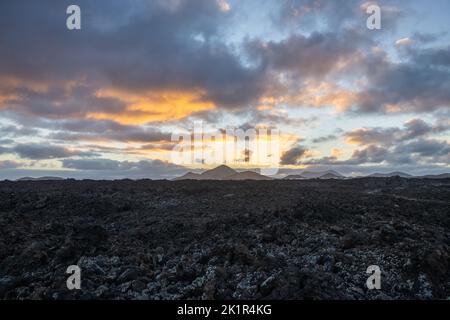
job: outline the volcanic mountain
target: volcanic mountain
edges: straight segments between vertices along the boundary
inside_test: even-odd
[[[273,180],[272,178],[265,176],[262,175],[252,171],[247,171],[243,172],[239,172],[230,176],[229,176],[224,180]]]
[[[331,172],[329,172],[317,178],[320,179],[326,180],[329,179],[342,179],[346,178],[341,175],[336,174]]]
[[[331,170],[328,171],[316,172],[305,171],[300,174],[293,175],[289,175],[284,178],[284,180],[295,180],[316,179],[341,179],[346,178],[338,172]]]
[[[221,165],[221,166],[215,168],[204,172],[200,175],[200,180],[224,180],[224,179],[237,173],[238,172],[225,165]]]
[[[307,179],[328,178],[326,177],[330,178],[332,177],[335,178],[343,178],[344,176],[337,172],[333,170],[329,170],[327,171],[317,172],[309,171],[305,171],[301,173],[301,177],[302,176]]]
[[[180,177],[173,179],[174,181],[187,180],[199,180],[200,178],[200,174],[189,172],[184,175]]]
[[[198,174],[190,172],[182,176],[175,179],[175,181],[186,180],[273,180],[270,178],[251,171],[239,172],[225,165],[220,166],[215,168],[204,172],[202,174]]]
[[[381,178],[396,177],[408,178],[412,178],[413,176],[410,175],[402,172],[392,172],[390,173],[375,173],[368,176],[369,177]]]
[[[299,174],[295,175],[289,175],[283,178],[283,180],[303,180],[307,179],[307,178],[301,175],[297,175]]]
[[[61,181],[66,179],[59,177],[40,177],[36,178],[30,177],[24,177],[16,180],[19,181]]]
[[[449,179],[450,177],[450,173],[443,173],[445,174],[433,175],[428,175],[420,177],[420,178],[429,179]]]

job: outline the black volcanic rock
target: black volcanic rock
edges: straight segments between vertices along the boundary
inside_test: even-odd
[[[450,295],[450,179],[393,178],[374,178],[289,181],[284,180],[262,181],[110,181],[42,181],[0,182],[0,299],[447,299]],[[77,264],[82,269],[82,290],[66,290],[67,266]],[[377,264],[382,270],[382,290],[366,290],[366,269]]]

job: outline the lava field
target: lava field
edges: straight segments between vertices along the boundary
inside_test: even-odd
[[[450,179],[435,180],[391,178],[363,178],[348,180],[263,181],[73,181],[0,182],[0,299],[222,299],[226,300],[243,299],[450,299]],[[71,265],[78,265],[81,271],[81,290],[68,290],[66,269]],[[368,266],[379,266],[381,273],[381,290],[369,290],[366,285]]]

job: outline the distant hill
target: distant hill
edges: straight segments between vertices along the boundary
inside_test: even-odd
[[[189,172],[184,175],[180,177],[175,178],[174,181],[187,180],[200,180],[200,174],[192,173],[193,172]]]
[[[434,175],[428,175],[420,177],[420,178],[429,179],[449,179],[450,177],[450,173],[444,173],[446,174]]]
[[[332,173],[327,173],[323,175],[317,178],[320,179],[325,179],[323,180],[332,179],[342,179],[346,178],[341,175],[339,175]]]
[[[225,180],[230,180],[234,181],[239,180],[262,180],[260,181],[267,180],[273,180],[272,178],[265,176],[262,175],[252,171],[246,171],[244,172],[239,172],[225,178]]]
[[[238,172],[225,165],[220,166],[210,170],[206,171],[200,175],[200,180],[222,180],[228,177],[237,173]]]
[[[303,177],[305,176],[299,175],[289,175],[285,177],[284,176],[283,180],[304,180],[308,178]]]
[[[40,177],[36,178],[28,177],[24,177],[16,180],[19,181],[58,181],[65,180],[64,178],[58,177]]]
[[[333,170],[329,170],[325,171],[316,171],[318,172],[312,171],[304,171],[299,175],[306,179],[315,179],[325,177],[325,180],[327,177],[332,178],[343,178],[345,177],[341,174]]]
[[[393,172],[389,173],[384,173],[386,174],[380,173],[375,173],[368,176],[369,177],[376,178],[380,178],[397,177],[407,178],[411,178],[414,176],[401,172]]]
[[[341,174],[337,172],[332,170],[328,170],[328,171],[317,172],[307,171],[302,172],[301,174],[289,175],[282,179],[287,180],[295,180],[316,179],[343,179],[346,177]]]
[[[262,175],[253,171],[249,171],[239,172],[225,165],[221,165],[213,169],[204,172],[200,174],[189,172],[182,176],[174,179],[174,181],[189,180],[230,180],[234,181],[251,180],[276,180],[275,178]],[[347,177],[334,170],[328,170],[326,171],[305,171],[299,174],[294,174],[286,176],[281,180],[297,180],[320,179],[324,180],[341,179],[347,179]],[[366,176],[372,178],[388,178],[392,177],[411,178],[436,179],[443,179],[450,178],[450,173],[435,175],[429,175],[418,177],[416,177],[406,173],[397,171],[399,172],[381,173],[374,173]],[[62,178],[44,177],[42,178],[25,178],[19,179],[22,181],[49,180],[62,180]]]
[[[220,166],[206,171],[201,174],[197,174],[190,172],[180,177],[174,179],[174,181],[187,180],[249,180],[273,180],[270,177],[264,176],[252,171],[238,172],[225,165]]]

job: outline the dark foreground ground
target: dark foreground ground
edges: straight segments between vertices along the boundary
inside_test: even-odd
[[[30,182],[0,182],[0,298],[7,299],[311,299],[448,299],[450,295],[450,180],[411,180],[392,178],[340,181],[323,181],[197,182],[140,181],[96,182],[92,181]],[[81,268],[82,288],[78,292],[66,289],[66,268],[74,263]],[[366,268],[377,264],[381,269],[382,290],[369,291],[366,287]]]

